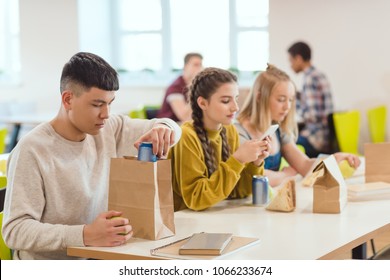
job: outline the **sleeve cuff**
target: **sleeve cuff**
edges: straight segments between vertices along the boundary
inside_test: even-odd
[[[247,169],[250,174],[257,175],[263,175],[264,171],[264,161],[263,161],[260,166],[257,166],[252,163],[252,162],[247,164]]]
[[[238,173],[242,173],[240,172],[245,168],[245,164],[243,164],[237,160],[237,159],[232,156],[231,156],[227,159],[226,163],[229,167]]]
[[[71,246],[83,247],[85,246],[83,238],[83,233],[84,225],[77,225],[75,226],[66,226],[65,231],[65,247],[73,247]]]

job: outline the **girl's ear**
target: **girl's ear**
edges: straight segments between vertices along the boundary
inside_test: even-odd
[[[261,100],[261,92],[258,92],[256,96],[256,102],[260,102]]]
[[[200,108],[205,111],[207,108],[207,103],[208,103],[206,99],[201,96],[200,95],[197,99],[197,103]]]

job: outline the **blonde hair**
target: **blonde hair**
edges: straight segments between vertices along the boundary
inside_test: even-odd
[[[254,128],[262,132],[263,132],[272,124],[271,112],[269,104],[271,95],[276,85],[280,82],[291,82],[295,88],[295,87],[290,78],[285,72],[270,64],[267,64],[267,70],[259,73],[237,117],[237,120],[241,123],[245,120],[249,120],[249,124]],[[297,126],[295,119],[295,112],[296,102],[294,97],[291,107],[286,117],[279,125],[282,132],[288,134],[295,139],[296,139],[298,133]]]

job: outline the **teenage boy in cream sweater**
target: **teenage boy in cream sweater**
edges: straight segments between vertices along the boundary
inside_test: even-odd
[[[11,153],[8,163],[7,174],[8,182],[4,209],[3,236],[7,245],[14,250],[13,259],[72,259],[66,255],[66,248],[72,246],[117,246],[125,243],[132,235],[131,221],[127,219],[109,219],[122,214],[114,209],[108,211],[108,189],[110,158],[134,154],[140,143],[145,141],[153,143],[154,153],[160,156],[165,156],[170,146],[176,143],[180,137],[181,129],[172,121],[168,119],[140,120],[131,119],[126,116],[110,115],[110,104],[114,101],[119,85],[116,71],[103,59],[91,53],[77,53],[64,66],[60,82],[61,98],[61,106],[57,116],[49,122],[39,125],[21,140]],[[127,232],[127,235],[118,235],[122,232]]]

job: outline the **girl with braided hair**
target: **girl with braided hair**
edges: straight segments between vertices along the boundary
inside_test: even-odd
[[[232,123],[238,108],[236,100],[238,96],[237,78],[228,71],[217,68],[206,68],[195,77],[190,87],[189,97],[192,110],[192,121],[183,124],[181,140],[170,152],[169,157],[172,161],[175,211],[188,208],[195,210],[203,210],[227,198],[242,198],[251,194],[252,184],[251,185],[252,175],[263,175],[263,161],[268,155],[269,144],[267,139],[261,141],[257,140],[248,141],[243,145],[239,147],[239,139],[237,131]]]
[[[268,65],[266,71],[260,73],[255,80],[250,92],[245,101],[243,107],[237,117],[236,129],[239,132],[241,144],[253,138],[259,138],[268,127],[273,123],[279,123],[279,128],[275,134],[270,136],[270,156],[265,159],[265,173],[269,180],[271,186],[276,186],[282,183],[283,180],[298,173],[304,176],[310,171],[316,160],[305,155],[296,145],[297,127],[295,116],[295,88],[293,83],[285,72],[272,65]],[[337,161],[347,160],[351,167],[357,168],[360,164],[360,160],[357,156],[346,153],[335,153],[334,155]],[[281,160],[282,155],[290,165],[280,170]]]

